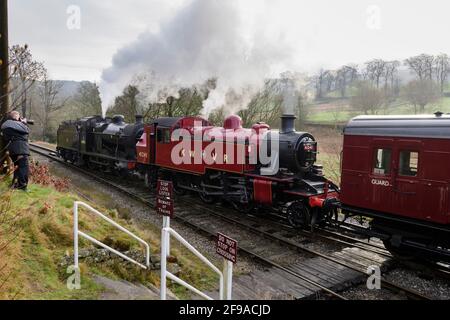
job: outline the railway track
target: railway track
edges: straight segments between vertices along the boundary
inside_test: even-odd
[[[317,257],[358,273],[363,277],[367,276],[365,266],[375,261],[366,261],[366,264],[337,258],[311,249],[293,240],[291,235],[281,235],[277,230],[270,230],[255,221],[247,218],[243,219],[241,214],[238,219],[235,213],[226,215],[216,208],[206,207],[189,199],[177,199],[179,207],[177,220],[211,238],[215,237],[217,233],[206,223],[199,222],[200,214],[193,215],[183,209],[183,204],[191,209],[196,208],[204,215],[214,217],[250,232],[255,236],[259,236],[267,241],[267,246],[277,242],[283,248],[312,257]],[[93,179],[111,187],[120,192],[150,207],[154,207],[154,197],[146,192],[129,183],[125,184],[114,182],[112,177],[105,177],[63,161],[54,154],[54,150],[34,144],[30,145],[32,151],[69,167],[88,176]],[[250,246],[241,245],[239,251],[263,264],[279,270],[302,281],[305,287],[313,292],[312,287],[335,299],[346,299],[341,294],[321,284],[317,275],[306,275],[297,268],[293,268],[279,259],[265,256]],[[429,300],[429,298],[411,289],[402,287],[382,278],[381,282],[383,288],[395,293],[403,293],[408,299],[423,300]],[[335,241],[341,245],[351,245],[355,247],[361,247],[360,243],[352,243],[348,240],[359,242],[354,239],[335,239],[329,235],[328,241]],[[379,248],[374,248],[370,251],[383,255],[383,252],[378,252]],[[291,254],[288,250],[286,256]]]

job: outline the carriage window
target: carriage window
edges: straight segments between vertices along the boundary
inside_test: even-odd
[[[375,150],[374,163],[374,168],[373,173],[375,174],[386,175],[390,174],[391,166],[391,150],[389,149],[377,149]]]
[[[418,152],[406,151],[401,151],[400,153],[399,168],[399,174],[405,176],[410,176],[414,177],[417,176],[418,170],[418,164],[419,156]]]
[[[160,143],[170,143],[171,140],[170,131],[169,129],[158,129],[157,132],[157,142]]]

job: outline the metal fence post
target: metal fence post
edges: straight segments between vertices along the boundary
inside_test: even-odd
[[[227,289],[226,290],[227,294],[226,296],[226,300],[231,300],[232,298],[232,286],[233,268],[233,264],[231,261],[227,261],[226,280],[227,278],[225,285]]]
[[[224,289],[223,293],[221,297],[220,296],[221,300],[231,300],[232,296],[232,280],[233,268],[233,264],[232,262],[225,259],[223,259],[223,265],[224,285]]]
[[[75,202],[74,205],[74,215],[73,222],[74,228],[73,226],[74,238],[74,268],[77,270],[79,270],[79,261],[78,242],[78,202]]]
[[[163,228],[165,228],[169,229],[170,227],[170,217],[166,216],[164,216],[163,219]],[[170,256],[170,233],[166,244],[166,248],[167,256]]]
[[[160,260],[161,266],[161,280],[160,278],[161,284],[161,290],[160,288],[161,294],[161,300],[166,300],[167,272],[167,243],[168,233],[166,229],[167,228],[163,228],[161,234],[161,262]]]

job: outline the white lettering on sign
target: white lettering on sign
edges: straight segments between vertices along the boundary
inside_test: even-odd
[[[158,197],[168,198],[172,198],[172,182],[160,180],[159,179],[158,184],[157,193]]]
[[[236,263],[237,259],[237,241],[230,238],[220,233],[219,232],[217,239],[217,243],[216,250],[217,254],[218,254],[227,260],[232,261],[230,262]]]
[[[158,180],[157,187],[156,209],[158,213],[164,216],[173,217],[174,212],[173,193],[173,185],[171,181]]]
[[[371,182],[373,185],[377,185],[387,187],[391,186],[390,182],[386,180],[372,179]]]
[[[157,212],[162,215],[165,216],[173,217],[173,211],[174,213],[173,206],[173,200],[169,199],[167,199],[157,198]]]

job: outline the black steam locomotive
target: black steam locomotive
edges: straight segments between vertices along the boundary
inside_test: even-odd
[[[67,161],[80,165],[86,165],[92,168],[101,168],[105,170],[113,169],[124,170],[133,169],[136,162],[136,142],[141,136],[144,129],[143,119],[140,115],[136,117],[136,123],[132,124],[126,124],[122,115],[117,115],[111,118],[103,118],[100,116],[87,117],[74,121],[64,121],[59,127],[57,131],[57,151],[60,157]]]

